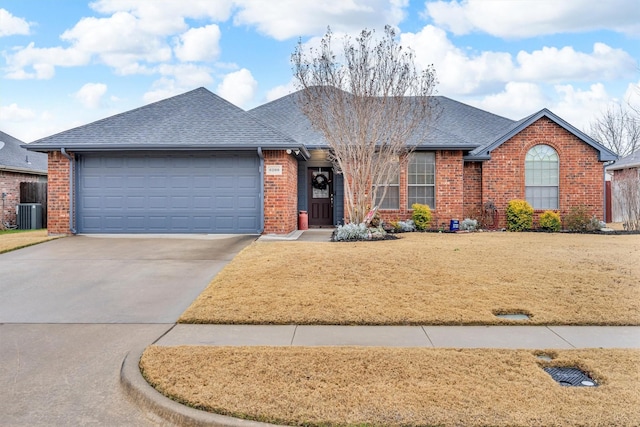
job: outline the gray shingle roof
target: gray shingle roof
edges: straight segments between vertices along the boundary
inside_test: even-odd
[[[434,100],[437,104],[439,112],[437,119],[431,124],[426,141],[420,146],[424,148],[459,148],[470,149],[495,140],[514,121],[441,96],[435,96]],[[299,92],[296,92],[248,111],[263,121],[272,125],[298,141],[308,146],[325,147],[326,143],[322,135],[312,127],[311,123],[296,104],[296,98]]]
[[[30,152],[20,146],[25,143],[1,131],[0,132],[0,170],[6,170],[18,172],[31,173],[42,175],[47,173],[47,154],[39,153]]]
[[[44,151],[63,148],[72,150],[127,149],[254,149],[258,147],[281,148],[301,148],[301,144],[274,128],[260,121],[245,111],[204,88],[199,88],[189,92],[56,134],[33,142],[28,149]]]
[[[607,170],[617,170],[629,168],[640,167],[640,149],[620,159],[614,164],[611,166],[607,167]]]

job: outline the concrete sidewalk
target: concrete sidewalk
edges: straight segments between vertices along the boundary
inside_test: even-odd
[[[640,348],[640,327],[634,326],[526,326],[522,325],[506,326],[369,326],[251,325],[220,325],[178,324],[155,343],[162,346],[193,345],[234,346],[356,346],[480,348],[531,349],[614,348]]]

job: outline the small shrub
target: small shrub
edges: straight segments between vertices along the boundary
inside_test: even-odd
[[[334,237],[334,241],[362,240],[366,240],[370,239],[370,233],[368,229],[364,223],[357,224],[353,223],[349,223],[347,224],[338,226],[335,233]]]
[[[466,231],[474,231],[477,229],[478,225],[478,221],[475,219],[465,218],[460,224],[460,229]]]
[[[415,225],[416,229],[421,231],[425,230],[429,228],[432,216],[431,211],[428,205],[420,204],[416,204],[418,203],[412,205],[413,212],[412,219]]]
[[[590,230],[592,226],[590,217],[588,213],[587,206],[582,205],[572,207],[568,213],[564,217],[564,224],[566,229],[570,231],[586,231]]]
[[[555,232],[560,231],[561,227],[561,219],[559,214],[553,211],[548,210],[540,215],[539,222],[540,228],[547,231],[551,231]]]
[[[406,221],[398,221],[397,223],[397,227],[396,229],[403,232],[412,232],[416,231],[416,227],[414,221],[410,219]]]
[[[527,201],[523,200],[511,200],[508,204],[506,212],[507,220],[507,229],[510,231],[524,231],[532,228],[533,224],[533,209]]]

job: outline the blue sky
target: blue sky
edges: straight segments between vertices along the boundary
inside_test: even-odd
[[[414,49],[419,67],[434,63],[439,80],[437,93],[516,120],[546,107],[581,129],[613,102],[628,102],[640,107],[640,7],[637,0],[438,0],[434,1],[390,0],[103,0],[0,0],[0,129],[27,142],[203,86],[246,110],[294,91],[289,57],[300,38],[305,44],[315,44],[330,25],[336,37],[357,33],[364,28],[381,30],[386,23],[397,27],[401,44]]]

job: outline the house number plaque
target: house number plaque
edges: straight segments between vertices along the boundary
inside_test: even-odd
[[[269,175],[282,175],[282,165],[267,165],[266,170],[266,174]]]

